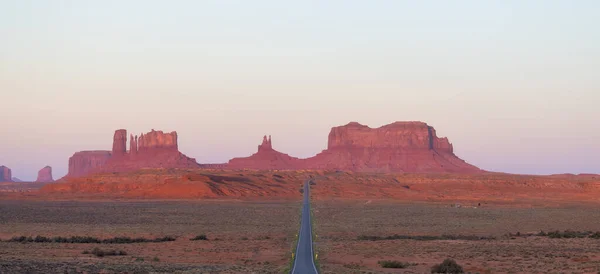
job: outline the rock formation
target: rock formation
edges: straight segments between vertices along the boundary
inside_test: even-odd
[[[16,177],[12,177],[12,181],[15,182],[23,182],[23,180],[20,180],[20,179]]]
[[[154,129],[149,132],[138,136],[130,136],[130,150],[124,154],[124,157],[114,157],[110,158],[106,165],[101,168],[98,172],[118,172],[134,170],[145,168],[195,168],[200,167],[194,158],[190,158],[178,151],[178,137],[176,132],[165,133],[162,131],[155,131]],[[124,130],[117,130],[114,136],[126,136],[127,132]],[[113,147],[121,147],[121,138],[115,138]]]
[[[127,131],[123,129],[120,129],[115,131],[113,139],[112,156],[116,157],[125,155],[126,153],[127,132]]]
[[[93,171],[103,167],[106,163],[111,157],[111,151],[82,151],[80,152],[76,152],[73,156],[69,158],[69,167],[67,177],[77,177],[86,175]]]
[[[434,128],[422,122],[397,122],[374,129],[355,122],[343,126],[334,127],[329,134],[327,150],[307,160],[307,168],[314,169],[335,169],[357,171],[390,172],[459,172],[463,173],[482,172],[478,168],[467,163],[454,155],[452,145],[447,138],[438,138]]]
[[[69,159],[69,172],[67,177],[78,177],[92,173],[111,172],[117,172],[135,170],[143,168],[195,168],[200,167],[194,159],[186,156],[178,151],[177,132],[166,133],[154,130],[139,136],[130,135],[129,151],[126,150],[127,144],[127,132],[124,128],[115,131],[113,139],[112,151],[85,151],[76,153]]]
[[[133,133],[130,138],[130,147],[129,154],[134,156],[137,154],[138,150],[138,138],[136,135],[134,138]]]
[[[356,122],[352,122],[346,125],[332,128],[328,138],[328,148],[315,156],[307,159],[298,159],[274,150],[270,138],[264,137],[263,142],[258,148],[258,152],[246,158],[235,158],[229,161],[228,168],[271,169],[297,169],[361,171],[376,172],[459,172],[463,173],[482,172],[478,168],[467,163],[454,155],[452,144],[445,138],[438,138],[435,129],[422,122],[397,122],[374,129]]]
[[[0,166],[0,182],[12,182],[12,174],[11,169],[5,166]]]
[[[54,181],[52,175],[52,169],[50,166],[46,166],[39,171],[38,174],[36,182],[41,182],[45,183],[52,182]]]
[[[141,135],[138,140],[138,151],[140,152],[157,149],[165,149],[177,151],[178,150],[177,137],[177,132],[165,133],[161,131],[155,131],[153,128],[152,131],[148,133]]]
[[[264,169],[269,170],[292,169],[301,169],[303,164],[302,164],[300,159],[292,157],[286,154],[277,151],[272,148],[271,137],[264,136],[262,144],[258,146],[258,152],[247,158],[235,158],[230,160],[226,168],[241,169]]]
[[[266,135],[263,138],[262,144],[258,146],[258,151],[266,151],[273,150],[271,141],[271,137],[269,134],[268,139]]]

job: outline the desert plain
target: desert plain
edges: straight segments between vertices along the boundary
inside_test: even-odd
[[[285,273],[289,271],[299,226],[301,203],[300,187],[308,179],[312,179],[311,193],[316,261],[322,273],[430,273],[432,266],[452,257],[468,273],[599,273],[600,266],[600,233],[599,189],[600,181],[593,175],[531,176],[489,173],[483,174],[425,174],[361,173],[341,171],[275,171],[176,169],[144,169],[131,172],[100,174],[45,185],[38,189],[33,186],[9,192],[10,185],[4,184],[0,201],[0,273]],[[152,239],[170,237],[175,240],[155,242],[123,243],[92,243],[34,242],[37,236],[52,238],[77,236],[110,239],[121,237]],[[94,249],[123,251],[125,255],[100,257],[89,253]],[[383,268],[378,262],[385,260],[398,261],[406,264],[402,269]],[[33,242],[14,240],[21,236],[33,238]],[[190,240],[205,235],[206,239]]]

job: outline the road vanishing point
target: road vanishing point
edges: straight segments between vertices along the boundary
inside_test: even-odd
[[[295,254],[293,267],[290,274],[318,274],[314,259],[313,241],[312,237],[310,203],[310,193],[309,195],[310,187],[310,180],[305,182],[303,190],[303,203],[301,221],[300,230]]]

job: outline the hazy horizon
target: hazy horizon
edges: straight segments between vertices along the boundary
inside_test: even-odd
[[[168,3],[160,1],[0,1],[0,93],[1,103],[0,164],[11,168],[13,176],[23,180],[35,180],[38,170],[50,164],[55,180],[66,174],[69,156],[80,150],[110,150],[115,129],[124,128],[135,135],[152,129],[178,132],[180,151],[202,163],[218,163],[254,153],[263,135],[272,135],[274,149],[300,158],[310,157],[326,148],[329,128],[356,121],[374,128],[396,121],[423,121],[436,128],[438,136],[450,138],[457,156],[485,170],[527,174],[600,173],[600,107],[600,35],[599,2],[595,1],[462,1],[458,2],[342,1],[287,3],[275,1],[181,1]]]

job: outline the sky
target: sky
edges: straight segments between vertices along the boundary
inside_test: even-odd
[[[264,134],[272,135],[274,149],[299,157],[309,157],[326,148],[329,128],[355,121],[374,127],[397,121],[423,121],[436,128],[438,136],[447,136],[454,145],[457,156],[485,170],[527,174],[600,173],[600,7],[600,1],[515,1],[350,1],[133,1],[64,1],[0,0],[0,164],[11,168],[14,176],[24,180],[35,180],[38,170],[47,165],[52,166],[55,179],[67,174],[68,159],[75,151],[111,149],[113,132],[121,127],[138,134],[152,129],[178,132],[180,151],[202,163],[218,163],[254,153]]]

